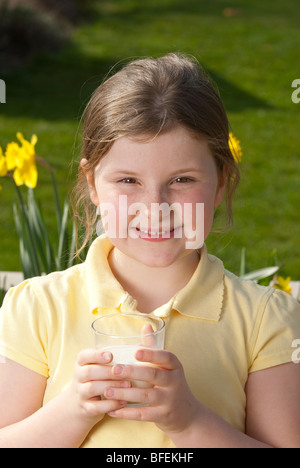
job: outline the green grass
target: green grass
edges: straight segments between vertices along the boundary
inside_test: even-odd
[[[62,201],[74,183],[75,166],[71,171],[71,160],[80,158],[80,137],[79,120],[88,97],[115,63],[142,56],[158,56],[171,51],[180,51],[196,56],[212,76],[218,86],[228,112],[232,128],[243,146],[242,179],[234,204],[235,223],[233,229],[225,234],[213,233],[208,242],[210,251],[221,257],[228,269],[238,273],[241,248],[246,247],[249,267],[253,269],[266,266],[272,249],[277,249],[278,260],[285,264],[284,272],[300,280],[299,208],[300,204],[300,148],[299,144],[300,106],[291,101],[293,79],[300,78],[299,61],[300,39],[299,31],[300,9],[298,0],[238,0],[229,2],[225,0],[145,0],[103,0],[94,3],[93,22],[81,24],[73,33],[72,42],[59,53],[41,55],[18,71],[3,76],[7,86],[7,104],[0,104],[0,145],[4,146],[15,137],[16,131],[21,131],[29,138],[33,132],[38,134],[37,152],[55,167]],[[0,270],[19,270],[18,243],[12,217],[11,204],[15,194],[9,180],[1,181],[0,203],[1,217],[0,234],[1,240]],[[46,211],[50,232],[55,231],[55,217],[50,180],[46,172],[40,169],[40,181],[36,194]],[[223,10],[228,7],[239,9],[239,16],[224,17]]]

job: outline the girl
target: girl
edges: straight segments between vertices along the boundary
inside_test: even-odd
[[[300,305],[284,292],[243,281],[225,270],[221,261],[207,252],[201,241],[191,247],[191,233],[203,228],[203,241],[209,236],[215,209],[225,196],[229,221],[233,193],[239,178],[237,167],[228,145],[228,121],[220,98],[199,66],[185,57],[171,54],[161,58],[133,61],[96,89],[85,113],[83,149],[76,192],[76,207],[84,206],[87,243],[93,231],[99,209],[104,220],[105,233],[92,243],[85,262],[68,270],[29,280],[8,292],[1,311],[0,418],[0,447],[277,447],[300,446],[300,368],[292,362],[292,342],[300,336]],[[165,350],[138,350],[135,358],[146,366],[121,365],[109,366],[113,355],[95,349],[91,329],[94,309],[100,314],[139,312],[163,317],[166,324]],[[169,211],[168,224],[163,210],[158,210],[154,222],[152,207],[176,206],[184,216],[186,207],[190,206],[189,217],[175,216],[175,212]],[[204,203],[204,226],[197,221],[198,205]],[[146,381],[148,388],[132,388],[131,379]],[[140,402],[144,406],[126,407],[128,402]],[[139,203],[139,214],[129,211]],[[120,201],[125,199],[128,207],[125,212]],[[126,229],[126,236],[120,228],[121,220]],[[112,235],[111,222],[117,227]]]

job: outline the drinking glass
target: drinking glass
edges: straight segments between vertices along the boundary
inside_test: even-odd
[[[165,323],[161,318],[145,314],[133,313],[135,314],[117,313],[105,315],[95,320],[92,325],[95,337],[95,347],[104,351],[108,351],[112,353],[114,359],[107,365],[126,364],[143,366],[150,366],[154,364],[146,362],[140,362],[135,359],[135,354],[138,349],[149,348],[164,349]],[[132,380],[132,385],[136,387],[150,387],[147,382]],[[131,403],[127,406],[137,406],[137,403]]]

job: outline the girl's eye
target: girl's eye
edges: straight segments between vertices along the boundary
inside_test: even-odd
[[[121,179],[120,182],[127,184],[132,184],[136,183],[136,179],[129,177],[128,177]]]
[[[187,177],[176,177],[178,178],[174,179],[174,182],[179,183],[184,183],[191,182],[191,179]]]

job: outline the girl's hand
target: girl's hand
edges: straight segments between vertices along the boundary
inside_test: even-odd
[[[125,406],[128,402],[109,398],[105,400],[103,397],[106,388],[112,388],[116,387],[123,388],[127,388],[131,386],[130,382],[123,379],[124,378],[113,373],[113,366],[108,365],[112,360],[112,354],[108,352],[102,352],[96,349],[87,349],[80,352],[77,358],[72,385],[68,388],[70,403],[70,411],[75,412],[82,419],[87,420],[94,424],[102,419],[105,413],[116,410]]]
[[[146,363],[152,363],[148,366],[118,365],[114,367],[113,371],[119,378],[137,380],[148,382],[151,387],[147,388],[115,388],[107,386],[104,393],[107,398],[142,403],[148,406],[132,407],[118,409],[108,412],[110,416],[127,419],[150,421],[155,422],[157,426],[172,438],[172,433],[179,433],[187,430],[199,415],[201,409],[201,405],[196,399],[189,388],[184,375],[183,367],[175,355],[164,350],[141,349],[137,351],[135,356],[137,360]]]

